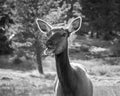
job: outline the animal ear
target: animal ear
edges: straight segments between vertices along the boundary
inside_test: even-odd
[[[78,17],[73,20],[72,21],[68,26],[68,30],[70,33],[75,32],[76,32],[81,28],[82,18],[80,16]]]
[[[50,31],[52,28],[52,26],[43,20],[37,18],[36,21],[36,23],[40,31],[41,32],[45,34],[47,34],[49,31],[50,33]]]

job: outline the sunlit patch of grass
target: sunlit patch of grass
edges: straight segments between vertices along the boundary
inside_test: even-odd
[[[110,76],[116,75],[120,75],[120,74],[118,74],[120,71],[120,66],[116,65],[111,66],[113,65],[102,65],[100,66],[95,66],[90,69],[90,74],[95,75],[101,75],[99,76],[103,75]]]
[[[55,64],[55,60],[54,57],[49,56],[47,57],[43,60],[43,67],[45,72],[55,72],[56,70]]]
[[[2,84],[4,85],[0,85],[0,96],[52,96],[53,95],[53,91],[51,90],[53,90],[53,86],[50,86],[50,87],[46,85],[36,87],[32,86],[28,87],[29,86],[19,86],[21,85],[17,86],[13,84],[12,86],[12,84],[8,85]]]
[[[22,75],[17,72],[19,71],[14,71],[12,70],[8,73],[11,73],[7,75],[7,72],[5,73],[4,71],[8,71],[7,70],[7,69],[5,70],[4,68],[3,71],[4,72],[1,72],[0,75],[0,96],[53,96],[53,83],[54,81],[47,77],[48,78],[44,77],[33,77],[29,75],[26,75],[25,77]],[[15,72],[16,74],[13,73]],[[2,71],[3,70],[0,70],[1,71]],[[23,74],[25,74],[24,72]]]
[[[96,86],[94,89],[94,96],[120,96],[120,90],[119,92],[120,88],[119,86]]]
[[[109,71],[108,66],[107,66],[101,65],[103,66],[95,66],[91,68],[90,73],[90,74],[99,75],[104,75],[108,73],[109,73]]]
[[[106,63],[108,62],[101,60],[103,59],[94,59],[92,60],[72,60],[72,62],[84,65],[88,71],[89,74],[92,75],[105,76],[103,75],[108,76],[112,76],[115,75],[113,76],[119,75],[120,77],[120,65],[110,65]]]

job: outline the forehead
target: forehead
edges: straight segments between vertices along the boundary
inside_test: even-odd
[[[68,32],[66,30],[62,28],[57,28],[59,29],[53,29],[49,32],[54,34],[52,35],[51,35],[49,39],[51,40],[55,40],[60,38],[63,33]]]
[[[56,34],[61,34],[66,32],[66,30],[62,28],[58,28],[56,29],[52,29],[51,32],[55,34],[58,33]]]

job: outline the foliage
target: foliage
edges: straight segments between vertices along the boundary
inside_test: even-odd
[[[93,32],[97,32],[97,35],[103,36],[104,39],[112,39],[111,37],[115,36],[114,37],[118,36],[118,31],[120,31],[120,27],[119,29],[120,23],[120,2],[117,0],[98,0],[100,1],[96,0],[80,0],[80,2],[82,6],[82,14],[86,17],[84,18],[86,23],[87,21],[90,27],[90,29],[89,30]]]
[[[3,0],[1,4],[4,3],[6,4],[2,6],[5,7],[1,9],[1,11],[6,13],[6,15],[10,15],[11,19],[10,17],[9,19],[12,24],[14,20],[15,21],[15,25],[9,25],[9,29],[6,30],[10,31],[7,33],[7,35],[11,40],[12,38],[12,47],[17,50],[21,49],[22,48],[26,48],[31,49],[26,51],[29,52],[35,52],[34,48],[36,44],[36,40],[38,40],[41,47],[40,49],[42,49],[43,48],[44,36],[39,32],[35,22],[36,17],[37,18],[42,18],[49,22],[49,23],[54,24],[61,23],[65,24],[65,22],[64,22],[66,18],[68,19],[72,18],[72,16],[70,17],[66,16],[72,11],[74,11],[74,12],[71,12],[77,14],[75,13],[75,10],[70,10],[74,8],[78,9],[75,7],[80,5],[77,2],[75,5],[75,2],[77,1],[70,2],[66,0],[67,1],[59,0],[45,0],[47,1],[41,0],[35,0],[37,1],[31,0],[19,0],[21,1],[13,0],[7,0],[5,1]],[[75,6],[73,6],[72,2],[73,4],[74,2]],[[33,45],[31,46],[26,46],[28,45]]]
[[[11,37],[12,35],[9,31],[9,27],[10,29],[11,24],[14,24],[14,18],[13,20],[14,13],[14,9],[15,11],[14,6],[14,0],[8,1],[10,0],[2,0],[0,3],[0,55],[8,54],[12,53],[13,49],[9,46],[11,46]]]
[[[15,54],[17,54],[16,59],[23,56],[23,54],[27,58],[35,58],[38,64],[38,68],[40,65],[39,71],[43,69],[41,69],[42,59],[41,57],[43,53],[43,51],[45,47],[44,45],[46,38],[38,29],[35,21],[37,17],[43,19],[48,22],[54,26],[58,26],[58,25],[62,26],[66,26],[66,24],[70,22],[72,18],[79,16],[82,16],[83,20],[81,29],[77,32],[81,34],[81,31],[87,31],[86,34],[90,34],[88,33],[91,32],[91,34],[96,34],[97,38],[110,39],[119,39],[120,33],[120,26],[119,28],[120,22],[120,4],[119,0],[98,0],[100,1],[94,0],[1,0],[0,3],[0,20],[4,20],[0,22],[0,26],[2,26],[5,30],[5,32],[1,33],[0,38],[0,44],[2,44],[0,50],[6,49],[9,48],[11,42],[12,46],[15,50]],[[76,37],[74,34],[69,41],[72,42]],[[1,19],[4,18],[6,19]],[[3,39],[4,36],[4,41]]]
[[[38,29],[35,22],[36,18],[41,18],[48,22],[52,24],[54,24],[62,23],[62,25],[65,25],[64,21],[66,17],[65,18],[66,13],[70,7],[71,6],[68,6],[67,2],[63,2],[62,0],[35,0],[37,1],[31,0],[21,0],[16,2],[17,16],[16,15],[17,20],[16,21],[16,25],[11,29],[15,29],[16,27],[17,31],[15,32],[15,36],[13,40],[13,44],[14,48],[18,50],[18,51],[16,51],[19,55],[19,53],[23,53],[27,55],[28,53],[32,55],[36,56],[37,64],[38,62],[38,68],[40,65],[41,67],[41,56],[44,49],[44,45],[46,38]],[[19,52],[19,49],[20,50],[24,51],[23,52]],[[61,4],[62,1],[63,3],[63,5],[59,5]],[[42,69],[40,66],[41,69],[42,71]],[[55,26],[57,25],[53,25]],[[21,56],[20,54],[19,56]]]
[[[27,56],[30,55],[35,56],[38,64],[38,68],[40,73],[43,73],[42,64],[41,58],[42,59],[41,55],[43,54],[44,46],[44,42],[46,38],[41,32],[39,32],[38,28],[35,21],[37,17],[38,18],[45,19],[47,21],[51,23],[57,21],[55,17],[54,19],[52,18],[56,15],[51,14],[51,11],[49,10],[53,10],[57,8],[56,6],[56,2],[55,2],[52,0],[35,0],[37,1],[31,0],[21,0],[16,2],[17,16],[17,21],[16,26],[18,31],[15,34],[13,41],[13,46],[17,49],[16,51],[18,54],[23,53]],[[21,50],[23,52],[18,52]],[[49,13],[49,17],[48,15]],[[57,18],[59,18],[58,16]],[[21,56],[20,54],[19,56]],[[50,21],[51,20],[53,21]]]

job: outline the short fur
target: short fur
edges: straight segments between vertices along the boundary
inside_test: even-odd
[[[57,73],[57,77],[55,81],[55,96],[93,96],[93,87],[92,83],[87,74],[84,68],[79,65],[80,66],[71,65],[69,61],[68,50],[68,38],[70,34],[70,33],[78,31],[80,29],[82,20],[81,17],[78,17],[73,20],[66,29],[64,28],[51,28],[51,25],[50,25],[44,21],[39,19],[39,24],[37,20],[37,24],[39,27],[40,31],[41,31],[46,34],[51,33],[55,33],[50,36],[46,43],[46,46],[48,50],[52,50],[52,51],[55,55],[56,65]],[[43,25],[45,29],[43,31],[43,27],[42,27]]]

